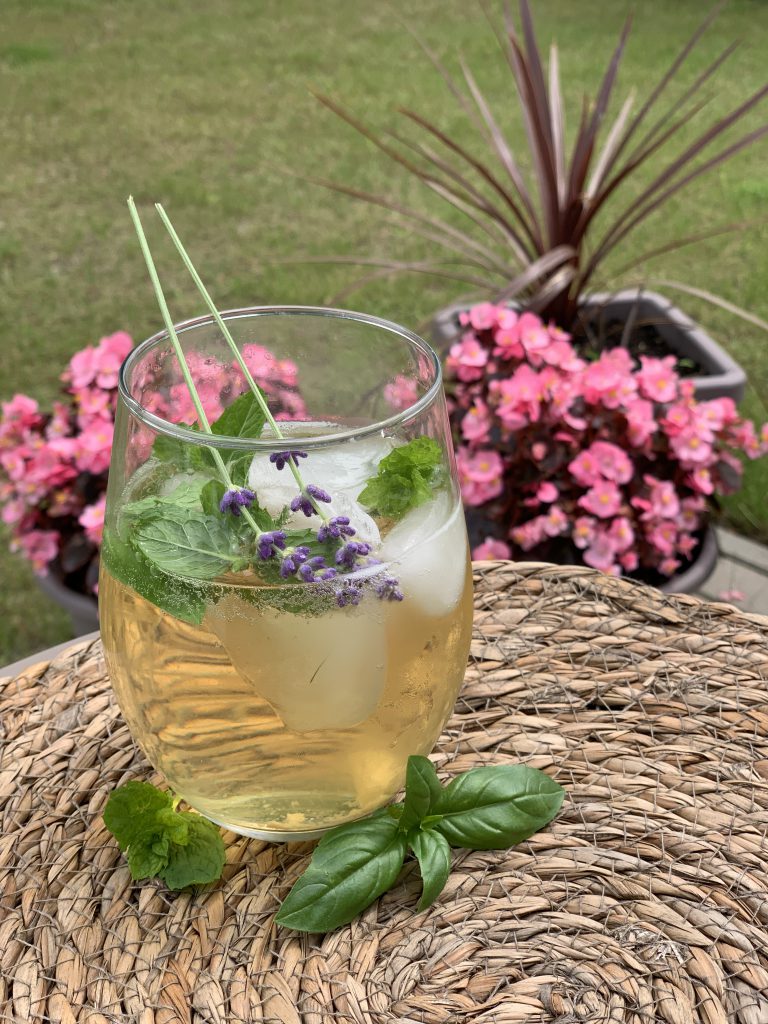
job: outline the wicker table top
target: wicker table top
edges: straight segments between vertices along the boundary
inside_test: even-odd
[[[354,923],[326,936],[302,936],[274,925],[278,903],[306,862],[309,844],[270,845],[229,835],[224,880],[195,893],[171,894],[159,884],[132,884],[126,864],[99,817],[109,790],[130,778],[154,778],[134,746],[109,690],[99,642],[89,640],[1,685],[0,704],[4,751],[0,767],[0,1020],[157,1024],[260,1021],[278,1024],[462,1022],[517,1024],[590,1021],[641,1024],[767,1024],[768,1007],[768,619],[687,598],[666,598],[647,588],[579,569],[488,562],[476,568],[476,629],[465,688],[434,756],[439,768],[457,772],[481,763],[523,760],[557,777],[568,790],[566,805],[553,826],[509,852],[457,852],[447,888],[428,912],[415,912],[420,886],[414,869]]]

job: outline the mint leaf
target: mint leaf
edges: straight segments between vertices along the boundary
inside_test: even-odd
[[[432,438],[422,436],[392,451],[379,462],[377,475],[369,479],[357,500],[370,511],[387,517],[401,518],[405,513],[429,500],[435,488],[439,483],[439,470],[442,464],[442,449]]]
[[[432,763],[428,758],[412,754],[408,759],[406,777],[405,799],[400,824],[400,830],[407,832],[420,823],[434,808],[441,797],[443,790]]]
[[[208,448],[203,445],[194,445],[187,441],[163,434],[158,434],[153,444],[152,455],[160,462],[168,463],[181,472],[186,471],[193,471],[197,472],[211,469],[215,464]],[[189,430],[200,432],[196,424],[179,424]]]
[[[159,872],[160,876],[170,889],[177,890],[193,884],[204,884],[218,879],[223,869],[226,857],[224,842],[217,826],[199,815],[188,812],[177,812],[175,816],[185,819],[186,837],[183,845],[171,843],[167,865]]]
[[[420,912],[430,906],[443,890],[450,872],[451,856],[449,843],[441,833],[431,830],[416,830],[409,838],[409,845],[418,860],[423,884],[423,892],[417,908]]]
[[[212,579],[240,560],[241,555],[233,550],[233,538],[220,518],[169,508],[163,518],[152,518],[137,525],[134,544],[150,562],[166,572],[199,579]]]
[[[221,515],[220,508],[220,503],[226,491],[226,487],[221,481],[211,479],[203,487],[200,493],[200,503],[205,514],[209,516]]]
[[[101,553],[101,558],[106,568],[113,577],[157,607],[178,619],[196,625],[201,623],[205,613],[205,599],[200,587],[188,581],[170,576],[160,571],[145,557],[132,540],[124,540],[107,527],[104,532]]]
[[[441,816],[433,826],[453,846],[474,849],[503,849],[525,840],[550,821],[561,807],[565,791],[553,780],[538,770],[520,764],[475,768],[457,777],[444,789],[434,811]]]
[[[265,423],[265,415],[261,406],[256,397],[251,391],[247,391],[234,400],[211,425],[211,430],[214,435],[256,439],[260,437]],[[227,455],[234,456],[241,456],[241,452],[230,451],[229,453],[222,452],[226,462]],[[266,401],[262,392],[262,398]]]
[[[172,808],[172,794],[161,791],[149,783],[130,781],[111,793],[102,817],[106,826],[116,839],[121,849],[125,851],[146,827],[147,820],[152,819],[161,811]]]
[[[180,889],[192,884],[203,884],[214,880],[220,876],[225,860],[225,849],[218,827],[194,812],[179,811],[174,808],[172,795],[146,783],[131,781],[120,787],[111,794],[105,808],[103,818],[106,826],[115,837],[126,856],[134,881],[159,875],[171,889]]]
[[[324,835],[314,853],[309,866],[290,891],[276,918],[278,923],[300,931],[325,932],[347,923],[393,885],[401,869],[407,850],[406,836],[399,831],[398,822],[385,814],[337,827]]]

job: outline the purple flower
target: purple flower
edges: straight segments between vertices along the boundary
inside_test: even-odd
[[[332,499],[328,493],[319,487],[313,484],[308,484],[303,491],[292,500],[290,504],[290,509],[295,512],[301,510],[308,517],[312,516],[315,512],[315,508],[312,501],[329,503]]]
[[[287,463],[292,459],[295,464],[299,458],[307,458],[307,453],[302,451],[294,450],[289,451],[275,452],[270,455],[269,460],[275,466],[277,470],[282,470]]]
[[[302,545],[294,548],[289,548],[287,552],[282,558],[279,572],[281,577],[287,578],[296,574],[299,569],[309,559],[310,553],[310,549],[306,546]]]
[[[358,557],[366,555],[370,553],[371,547],[368,543],[362,542],[348,541],[335,553],[335,561],[337,565],[344,566],[349,569],[353,568]]]
[[[342,608],[351,605],[355,606],[359,604],[363,596],[362,587],[362,583],[356,582],[345,581],[342,586],[335,591],[335,596],[338,607]]]
[[[255,499],[255,493],[247,488],[234,488],[226,491],[219,504],[220,512],[224,514],[229,511],[236,516],[240,516],[240,509],[244,507],[247,508],[251,506]]]
[[[401,601],[405,598],[399,587],[399,581],[395,578],[391,576],[386,576],[376,582],[374,588],[379,598],[383,600],[388,600]]]
[[[318,531],[317,535],[318,541],[322,542],[332,539],[338,539],[344,536],[350,537],[355,535],[356,531],[350,525],[350,519],[346,516],[335,516],[330,519],[328,523],[323,524]]]
[[[276,549],[283,550],[286,545],[286,539],[284,531],[279,530],[275,531],[265,532],[260,535],[258,542],[258,551],[259,557],[263,560],[267,560],[271,557]]]

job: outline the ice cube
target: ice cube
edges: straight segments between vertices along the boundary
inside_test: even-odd
[[[306,482],[315,484],[328,492],[334,501],[327,507],[330,515],[344,515],[349,517],[359,539],[376,546],[380,538],[375,522],[354,500],[370,477],[376,474],[379,461],[393,448],[393,439],[378,436],[345,443],[333,448],[311,451],[306,459],[299,460],[301,475]],[[249,472],[248,485],[256,494],[259,502],[272,516],[277,516],[298,493],[297,484],[288,466],[279,472],[269,460],[269,455],[254,456]],[[293,529],[319,525],[319,520],[309,519],[300,512],[291,517],[287,525]],[[291,443],[290,438],[285,438],[285,448]]]
[[[467,544],[465,523],[461,504],[443,492],[429,502],[408,513],[388,534],[377,554],[378,559],[391,564],[392,574],[397,577],[406,601],[416,601],[427,614],[438,616],[449,613],[458,603],[463,589],[466,570]]]
[[[357,608],[336,609],[314,616],[292,614],[267,607],[259,609],[235,594],[228,594],[208,610],[205,623],[221,641],[235,668],[257,693],[271,704],[288,728],[301,732],[319,729],[348,728],[361,722],[375,712],[385,685],[387,660],[385,627],[380,602],[370,599]]]

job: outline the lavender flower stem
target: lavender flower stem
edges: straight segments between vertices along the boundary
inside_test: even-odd
[[[155,206],[178,252],[236,359],[254,396],[259,404],[267,421],[279,439],[284,439],[284,435],[275,420],[225,322],[218,311],[212,298],[195,268],[169,218],[159,202]],[[287,461],[292,474],[301,492],[306,493],[304,481],[293,457]],[[317,514],[326,522],[331,517],[312,497],[309,498]]]
[[[176,354],[189,393],[195,407],[201,428],[207,435],[212,435],[212,431],[177,335],[140,219],[132,195],[128,200],[129,210],[165,325]],[[223,459],[218,450],[212,446],[210,451],[223,481],[228,489],[232,489],[234,485]],[[242,508],[243,517],[258,537],[263,533],[256,523],[247,508]]]

